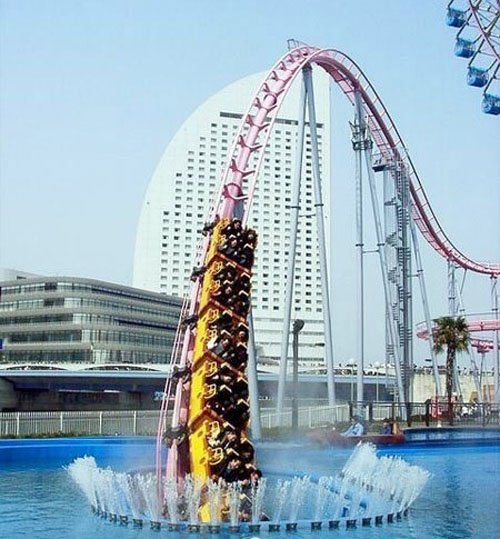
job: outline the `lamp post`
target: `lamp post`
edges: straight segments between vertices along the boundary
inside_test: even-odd
[[[357,364],[356,360],[354,358],[350,358],[346,363],[347,366],[350,367],[351,371],[351,402],[353,401],[354,397],[353,389],[354,385],[353,381],[354,377],[354,368]]]
[[[381,367],[381,363],[378,361],[376,361],[373,365],[374,368],[376,373],[376,401],[378,404],[379,398],[379,371]]]
[[[298,429],[298,362],[299,334],[305,323],[303,320],[298,319],[293,322],[292,330],[293,334],[293,378],[292,401],[292,430],[297,433]]]

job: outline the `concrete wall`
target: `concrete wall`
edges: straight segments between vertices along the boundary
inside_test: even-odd
[[[413,380],[413,402],[423,402],[435,395],[434,378],[432,374],[428,373],[415,373]],[[459,374],[459,381],[463,396],[464,401],[468,402],[476,391],[473,374],[468,372]],[[446,384],[446,378],[444,374],[441,374],[440,377],[442,392],[445,392]],[[483,388],[482,393],[484,394],[488,381],[484,379],[482,386]]]
[[[13,384],[4,379],[0,378],[0,411],[6,411],[15,410],[18,402],[18,397],[17,392],[13,389]]]

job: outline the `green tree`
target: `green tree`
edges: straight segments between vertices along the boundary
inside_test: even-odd
[[[465,318],[461,316],[455,318],[447,316],[439,318],[435,320],[434,335],[434,349],[436,353],[442,353],[446,347],[446,388],[448,404],[449,421],[451,426],[453,423],[453,377],[457,351],[467,351],[470,340],[470,336],[467,324]]]

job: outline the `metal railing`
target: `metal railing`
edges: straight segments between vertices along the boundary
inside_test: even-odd
[[[324,406],[300,407],[298,413],[298,428],[313,428],[335,423],[349,421],[350,412],[348,403],[332,407]],[[273,413],[265,413],[261,414],[261,427],[264,429],[271,429],[281,427],[292,427],[292,410],[288,409],[279,414],[275,412]]]
[[[71,435],[155,435],[158,427],[159,411],[73,411],[51,412],[6,412],[0,413],[0,437],[47,436],[53,434],[62,435],[66,434]]]
[[[61,435],[140,435],[151,436],[157,433],[159,410],[150,411],[74,411],[52,412],[0,412],[0,437],[19,437]],[[431,403],[411,403],[404,405],[392,402],[372,402],[363,404],[360,413],[355,403],[346,403],[332,407],[320,405],[298,408],[298,428],[318,428],[329,424],[346,423],[355,414],[361,414],[366,425],[381,423],[385,419],[415,427],[433,427],[450,425],[450,420],[446,402],[439,402],[439,408]],[[453,425],[458,426],[498,427],[500,423],[500,404],[464,404],[458,403],[453,406]],[[287,409],[281,414],[264,411],[261,415],[261,424],[263,429],[288,428],[292,426],[292,409]],[[406,414],[409,410],[408,419],[404,421]],[[167,416],[167,423],[172,419]]]
[[[350,416],[359,413],[367,423],[380,422],[387,418],[392,422],[397,421],[408,426],[433,427],[449,425],[460,426],[500,426],[500,405],[485,403],[453,403],[450,415],[446,401],[440,400],[439,404],[431,402],[409,403],[385,402],[375,402],[363,403],[360,412],[355,402],[349,403]]]

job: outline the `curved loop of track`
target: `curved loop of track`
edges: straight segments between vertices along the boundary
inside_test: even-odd
[[[373,140],[382,156],[392,163],[400,161],[410,176],[410,186],[412,205],[411,210],[414,221],[427,242],[443,257],[454,262],[462,268],[495,277],[500,274],[500,263],[476,261],[462,253],[450,240],[441,226],[431,206],[419,177],[396,126],[376,91],[359,67],[345,53],[332,49],[319,49],[305,44],[291,50],[276,63],[260,86],[247,113],[244,117],[222,179],[226,187],[216,208],[218,215],[232,215],[235,203],[234,198],[246,191],[248,202],[251,200],[267,142],[281,104],[292,83],[303,67],[314,63],[324,69],[338,85],[353,105],[355,91],[359,91]],[[246,220],[251,204],[247,204],[245,215]]]

